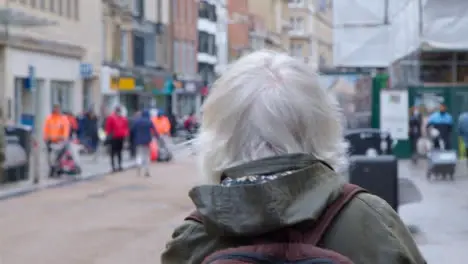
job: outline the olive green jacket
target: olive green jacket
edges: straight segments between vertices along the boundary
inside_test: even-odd
[[[261,184],[237,185],[228,187],[219,185],[199,186],[192,189],[189,194],[204,221],[204,225],[191,221],[186,221],[173,232],[172,239],[167,243],[166,250],[162,253],[161,264],[199,264],[210,254],[218,250],[232,247],[241,246],[236,238],[262,234],[304,221],[317,219],[326,206],[338,196],[344,183],[344,179],[326,166],[307,155],[297,154],[259,160],[227,170],[225,174],[230,177],[237,177],[251,175],[264,175],[292,170],[291,174]],[[328,231],[322,241],[325,247],[348,257],[356,264],[421,264],[425,263],[410,233],[397,214],[384,200],[371,194],[363,193],[357,195],[342,211]]]

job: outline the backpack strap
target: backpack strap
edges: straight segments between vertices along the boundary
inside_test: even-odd
[[[328,206],[319,218],[315,224],[313,229],[305,238],[304,242],[316,246],[320,243],[324,235],[332,223],[334,219],[338,216],[341,211],[357,194],[363,192],[367,192],[366,190],[356,185],[345,183],[339,197]]]
[[[196,222],[200,224],[203,224],[202,216],[197,212],[199,211],[195,211],[191,212],[188,216],[184,218],[184,221],[190,220]]]

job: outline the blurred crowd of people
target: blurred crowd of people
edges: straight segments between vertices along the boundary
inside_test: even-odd
[[[69,112],[62,111],[59,105],[55,105],[51,114],[47,117],[43,127],[44,140],[48,148],[48,152],[51,152],[50,145],[66,141],[72,141],[81,145],[84,152],[90,154],[96,154],[100,146],[108,146],[108,151],[110,158],[113,171],[117,171],[122,170],[122,154],[125,149],[129,150],[130,156],[146,164],[147,153],[149,152],[148,147],[154,137],[162,138],[166,141],[172,141],[173,137],[183,136],[186,140],[192,138],[198,126],[198,122],[194,112],[187,116],[182,118],[172,118],[166,114],[162,109],[144,109],[136,112],[129,118],[124,115],[121,107],[117,106],[111,114],[102,118],[98,117],[93,109],[89,109],[81,114],[76,116]]]

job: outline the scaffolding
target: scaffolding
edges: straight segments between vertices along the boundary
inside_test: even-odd
[[[335,43],[334,52],[335,66],[346,67],[387,67],[393,88],[403,88],[413,85],[429,85],[433,83],[444,83],[455,85],[468,82],[468,36],[463,33],[468,31],[468,1],[458,0],[377,0],[373,1],[359,0],[334,0],[334,15],[335,19],[334,32]]]

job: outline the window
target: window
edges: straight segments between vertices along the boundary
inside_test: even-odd
[[[49,11],[51,12],[55,12],[55,0],[49,0]]]
[[[64,15],[63,3],[62,1],[64,0],[57,0],[58,2],[58,13],[60,16]]]
[[[189,58],[187,46],[186,42],[182,42],[181,45],[181,55],[182,53],[181,62],[181,72],[184,73],[188,73],[188,60]]]
[[[305,3],[304,0],[289,0],[288,3],[293,6],[297,7],[300,6],[304,6]]]
[[[265,47],[265,43],[263,39],[261,38],[256,37],[252,37],[251,42],[251,49],[255,51],[256,50],[260,50],[264,48]]]
[[[137,18],[141,19],[144,18],[144,0],[134,0],[134,14]]]
[[[79,0],[74,0],[74,16],[73,16],[75,20],[79,20],[79,15],[80,14],[79,10],[80,12],[79,7]]]
[[[324,56],[322,55],[320,55],[319,60],[319,66],[325,66],[326,64],[326,60]]]
[[[180,53],[179,47],[179,43],[178,41],[174,41],[173,50],[174,48],[174,56],[173,58],[174,68],[176,72],[176,73],[180,73],[179,64],[180,66],[179,59],[179,51]]]
[[[144,36],[134,33],[133,36],[133,53],[134,65],[137,66],[144,66],[145,64],[145,40]]]
[[[72,1],[74,0],[67,0],[66,9],[66,17],[71,18],[72,16],[72,8],[73,4]]]
[[[198,52],[202,53],[206,53],[215,56],[217,51],[216,43],[216,39],[215,35],[207,33],[207,32],[200,31],[198,35],[199,40],[198,41]]]
[[[145,39],[145,65],[150,66],[156,66],[156,36],[153,34],[146,34]]]
[[[127,65],[128,63],[128,32],[124,30],[121,29],[120,32],[120,60],[123,65]]]
[[[195,74],[197,70],[196,54],[195,47],[193,43],[188,43],[189,47],[190,61],[190,69],[189,73],[191,74]]]
[[[40,0],[40,9],[42,10],[46,10],[46,0]]]
[[[179,3],[180,0],[173,0],[174,3],[171,5],[172,9],[172,15],[174,19],[174,21],[178,21],[178,17],[180,16],[178,16],[179,10],[178,11]]]
[[[325,12],[327,9],[328,4],[328,0],[318,0],[319,2],[319,11],[321,12]]]
[[[299,43],[291,43],[290,49],[291,53],[292,56],[297,57],[302,57],[303,55],[303,45]]]
[[[304,18],[302,17],[291,17],[290,19],[290,23],[292,30],[292,31],[299,32],[303,32],[304,30]]]
[[[107,59],[107,33],[108,29],[107,28],[107,24],[105,19],[103,19],[102,22],[102,37],[102,61],[106,61]]]
[[[209,20],[215,22],[217,21],[216,6],[213,4],[212,4],[205,2],[200,2],[199,5],[199,11],[198,9],[199,16],[200,18],[204,18]]]

